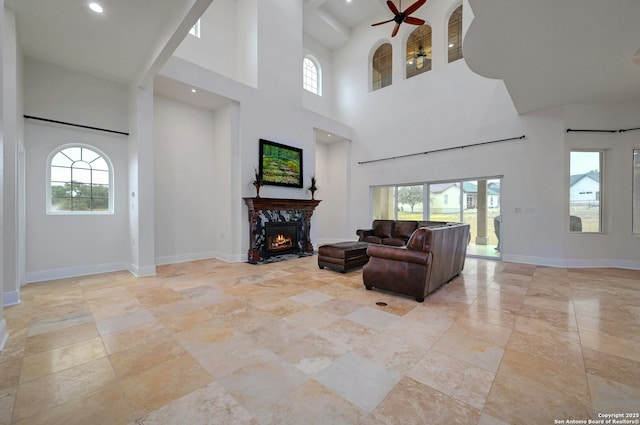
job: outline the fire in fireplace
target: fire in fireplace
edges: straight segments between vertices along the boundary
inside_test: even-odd
[[[298,234],[298,222],[267,222],[265,225],[265,243],[264,250],[265,258],[299,251],[297,234]]]

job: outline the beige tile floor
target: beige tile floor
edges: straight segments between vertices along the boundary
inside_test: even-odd
[[[616,269],[556,269],[468,258],[463,274],[419,304],[410,298],[364,289],[360,270],[343,274],[316,268],[316,256],[267,265],[232,264],[211,260],[158,267],[158,276],[138,279],[124,272],[26,285],[21,292],[22,304],[4,309],[11,339],[0,357],[0,424],[122,425],[213,424],[555,424],[572,419],[597,419],[600,413],[640,413],[640,272]]]

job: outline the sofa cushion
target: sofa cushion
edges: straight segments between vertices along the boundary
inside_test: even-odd
[[[393,237],[398,239],[402,239],[406,242],[417,228],[418,223],[415,221],[397,221],[395,224]]]
[[[372,224],[373,231],[375,236],[379,237],[380,239],[389,238],[393,235],[395,221],[391,220],[374,220]]]

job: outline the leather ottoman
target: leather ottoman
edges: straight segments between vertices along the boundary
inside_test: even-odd
[[[321,270],[325,267],[329,267],[337,270],[343,273],[350,269],[362,266],[368,262],[369,258],[366,253],[369,243],[365,242],[351,241],[342,242],[320,246],[318,252],[318,265]]]

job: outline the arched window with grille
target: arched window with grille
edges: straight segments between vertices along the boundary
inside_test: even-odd
[[[47,191],[47,212],[53,214],[81,213],[85,214],[113,212],[113,174],[109,158],[95,148],[87,145],[74,144],[60,147],[49,155],[47,173],[48,186]]]
[[[463,57],[462,48],[462,5],[453,11],[448,22],[448,62],[450,63]]]
[[[392,84],[392,47],[390,43],[384,43],[377,48],[372,59],[372,75],[371,85],[372,92]]]
[[[421,25],[411,32],[407,40],[406,49],[406,79],[422,73],[431,70],[432,50],[432,33],[430,25]]]
[[[321,96],[321,77],[320,68],[317,61],[311,56],[306,56],[303,61],[303,88],[308,91],[317,95]]]

